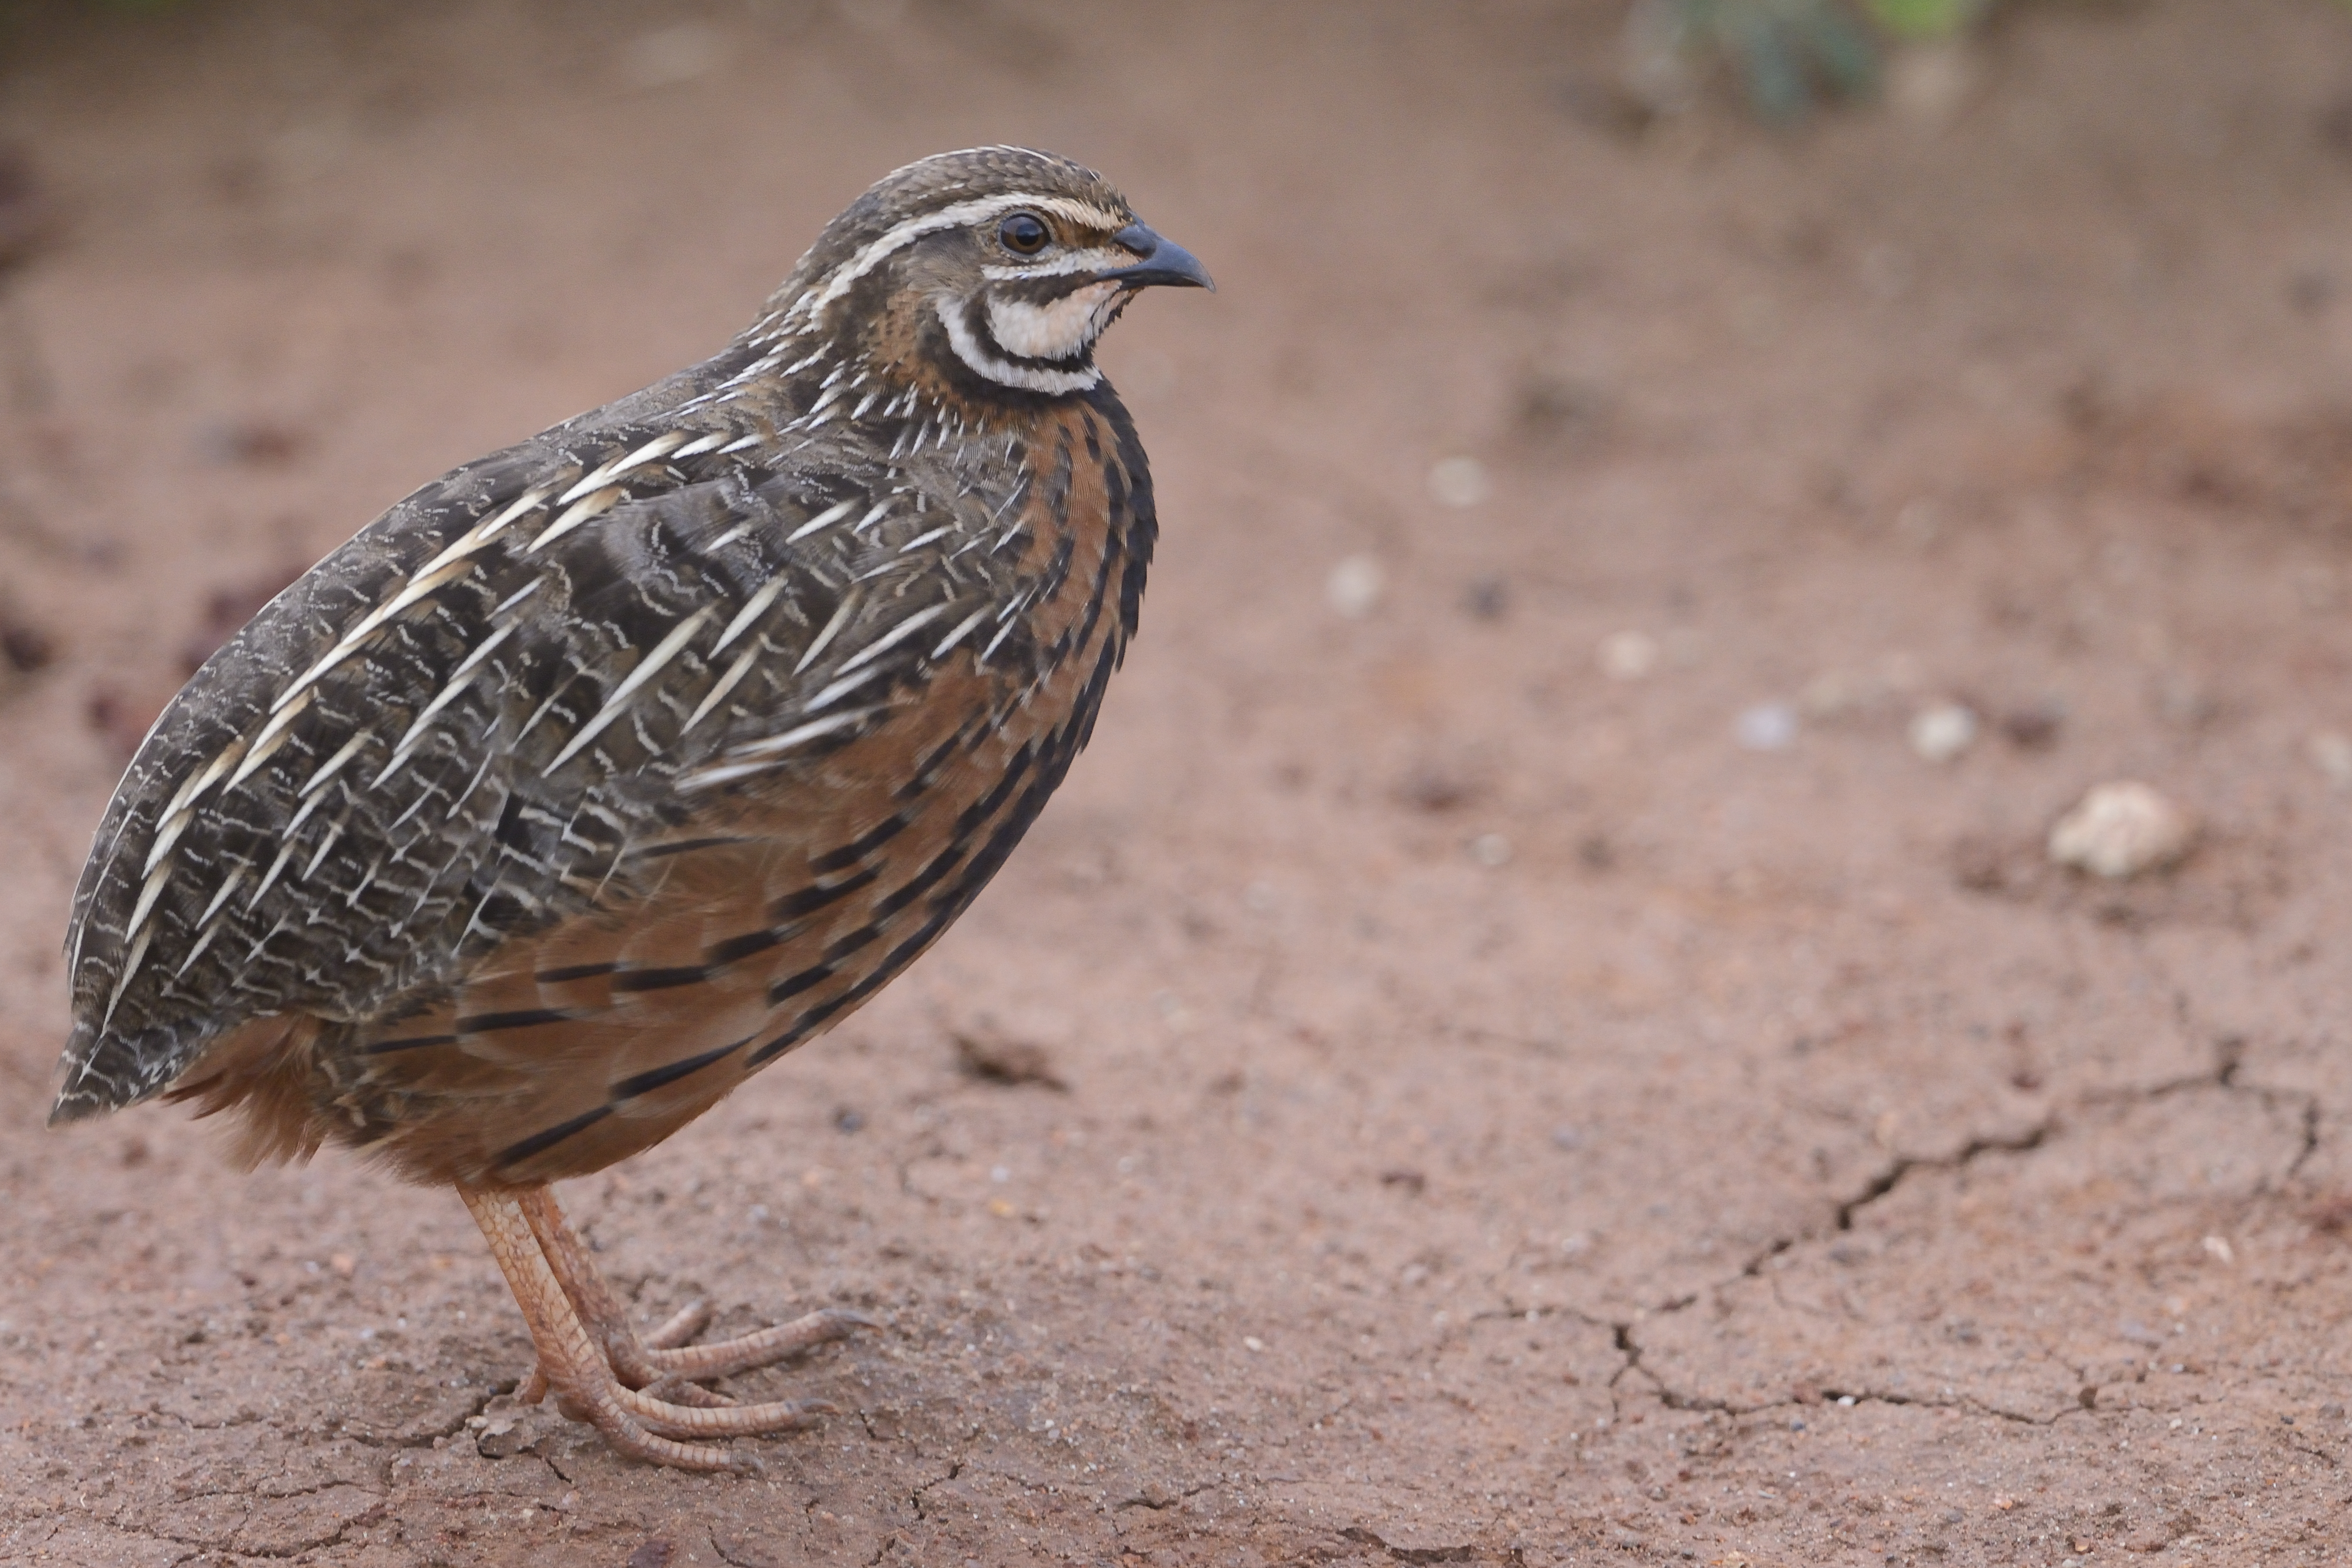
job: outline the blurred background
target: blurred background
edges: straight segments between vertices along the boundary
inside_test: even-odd
[[[926,0],[180,3],[16,5],[0,32],[0,1560],[74,1563],[2267,1563],[2328,1554],[2347,1454],[2352,888],[2352,7],[2326,0],[1609,0],[1278,6]],[[831,216],[892,166],[990,141],[1047,146],[1097,166],[1216,274],[1218,294],[1142,300],[1103,350],[1154,459],[1164,535],[1142,632],[1087,756],[996,888],[901,984],[679,1138],[570,1195],[647,1317],[703,1293],[738,1327],[821,1300],[864,1305],[888,1327],[747,1388],[835,1400],[824,1435],[758,1444],[771,1479],[743,1487],[624,1468],[552,1417],[497,1407],[528,1346],[462,1210],[340,1158],[245,1177],[173,1111],[42,1131],[65,1014],[59,935],[90,829],[143,727],[199,661],[289,577],[420,482],[716,351]]]

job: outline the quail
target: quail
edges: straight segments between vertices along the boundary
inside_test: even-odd
[[[1194,257],[1154,233],[1101,175],[1046,153],[993,146],[929,157],[886,176],[827,226],[749,328],[705,363],[456,470],[404,499],[280,595],[200,669],[152,728],[111,800],[76,892],[67,942],[73,1017],[53,1125],[161,1095],[238,1116],[236,1151],[247,1165],[348,1145],[409,1181],[458,1189],[526,1318],[537,1360],[522,1395],[548,1394],[625,1456],[699,1470],[753,1467],[719,1439],[811,1426],[827,1407],[794,1401],[740,1405],[705,1384],[851,1331],[856,1314],[825,1310],[724,1343],[693,1344],[694,1317],[638,1335],[550,1189],[653,1146],[874,995],[943,932],[1003,864],[1088,739],[1107,683],[1134,633],[1157,525],[1146,459],[1129,416],[1092,358],[1097,338],[1145,287],[1213,284]]]

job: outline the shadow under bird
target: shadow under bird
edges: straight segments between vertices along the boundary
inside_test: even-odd
[[[825,1310],[724,1343],[691,1344],[693,1321],[639,1336],[549,1188],[651,1147],[872,996],[948,928],[1004,860],[1082,748],[1136,623],[1157,525],[1145,456],[1128,413],[1092,360],[1097,339],[1145,287],[1212,284],[1193,257],[1152,232],[1099,174],[1045,153],[989,147],[923,159],[884,178],[828,226],[750,328],[709,362],[454,471],[404,500],[289,587],[200,669],[149,734],[110,805],[78,889],[67,942],[74,1018],[53,1124],[162,1095],[237,1114],[247,1163],[350,1145],[414,1183],[454,1184],[478,1222],[527,1320],[538,1360],[522,1390],[595,1426],[621,1454],[696,1469],[752,1468],[715,1439],[810,1426],[827,1407],[793,1401],[741,1405],[704,1385],[846,1333],[863,1319]]]

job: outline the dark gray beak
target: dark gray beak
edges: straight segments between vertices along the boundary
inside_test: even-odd
[[[1115,281],[1135,289],[1156,285],[1198,286],[1214,291],[1214,283],[1198,258],[1139,223],[1119,230],[1112,237],[1116,243],[1142,258],[1136,265],[1099,274],[1100,280]]]

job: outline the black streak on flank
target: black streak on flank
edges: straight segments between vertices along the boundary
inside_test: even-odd
[[[734,963],[781,944],[787,938],[789,928],[779,927],[760,930],[709,944],[704,950],[707,966],[714,969]]]
[[[769,990],[768,998],[772,1005],[780,1004],[794,995],[816,986],[833,975],[835,969],[831,963],[822,963],[775,983]]]
[[[858,839],[811,860],[810,868],[813,872],[822,874],[845,868],[864,859],[909,825],[912,816],[902,812],[887,818]]]
[[[725,847],[757,843],[754,839],[732,836],[700,837],[650,846],[631,851],[627,858],[634,859],[656,859],[712,848]]]
[[[751,1036],[728,1045],[617,1082],[611,1089],[612,1099],[617,1102],[637,1097],[677,1081],[719,1061],[750,1043]]]
[[[614,1108],[608,1103],[522,1140],[500,1152],[492,1163],[497,1167],[510,1166],[542,1152],[572,1135],[612,1115]]]
[[[614,973],[619,965],[613,963],[593,963],[534,972],[533,979],[543,984],[559,984],[603,976]]]
[[[541,1008],[484,1014],[457,1017],[452,1026],[458,1036],[484,1034],[572,1021],[581,1016],[571,1010]]]
[[[865,887],[879,878],[878,868],[866,868],[856,875],[836,883],[809,887],[779,899],[771,905],[770,913],[778,921],[787,921],[813,913]]]
[[[398,1038],[373,1043],[364,1047],[364,1055],[382,1055],[456,1044],[458,1038],[455,1033]]]
[[[701,983],[709,977],[709,970],[703,964],[616,971],[612,981],[612,989],[616,994],[652,992]]]

